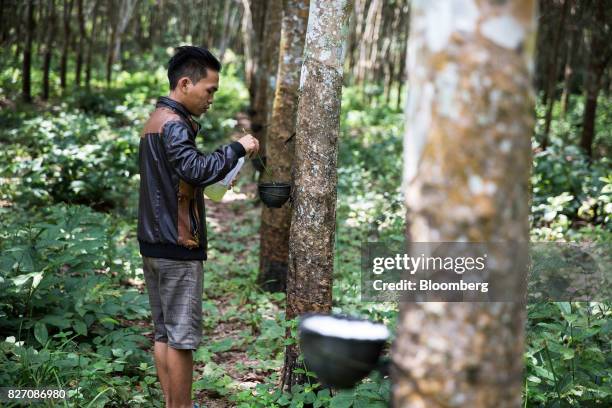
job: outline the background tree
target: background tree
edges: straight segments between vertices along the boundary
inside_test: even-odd
[[[556,98],[554,97],[556,84],[558,79],[559,67],[563,65],[559,63],[559,52],[561,47],[562,41],[563,30],[566,29],[566,21],[570,6],[570,0],[561,0],[561,15],[555,31],[555,34],[552,45],[552,55],[549,64],[545,96],[547,94],[544,133],[542,143],[542,148],[545,149],[548,144],[550,126],[552,118],[552,114],[553,104]]]
[[[285,0],[283,6],[283,14],[278,69],[275,93],[270,124],[267,130],[266,156],[269,175],[264,174],[261,181],[290,181],[293,161],[293,142],[287,142],[295,133],[295,126],[299,84],[306,29],[308,21],[309,0]],[[286,290],[287,263],[289,250],[289,233],[291,218],[291,207],[286,205],[279,209],[262,207],[260,238],[260,269],[258,282],[265,290],[282,292]]]
[[[534,107],[529,68],[534,30],[533,1],[507,3],[465,3],[462,9],[453,9],[451,3],[436,4],[429,2],[414,3],[409,48],[409,100],[406,113],[407,123],[404,141],[404,177],[408,240],[416,242],[529,242],[528,182],[530,171],[530,133],[533,128],[532,112]],[[523,304],[511,303],[401,303],[398,333],[392,354],[394,365],[394,407],[521,407],[525,311]],[[512,259],[496,256],[497,264],[511,263]],[[438,21],[437,16],[447,16],[450,27]]]
[[[55,0],[47,0],[47,20],[46,35],[43,56],[43,82],[42,99],[46,101],[49,97],[50,87],[49,81],[51,64],[53,52],[53,46],[55,38],[55,26],[56,22],[55,5]]]
[[[26,37],[23,56],[23,62],[22,73],[23,77],[22,84],[22,97],[25,102],[31,102],[32,98],[31,91],[31,64],[33,38],[35,34],[34,9],[34,0],[28,0],[27,5],[27,20]]]
[[[83,55],[84,49],[84,45],[86,42],[85,18],[83,6],[83,0],[77,0],[77,14],[79,33],[79,37],[77,41],[76,61],[75,72],[75,82],[77,86],[81,86],[81,76],[84,57]]]
[[[122,39],[123,34],[131,17],[137,0],[121,0],[121,2],[118,10],[111,6],[108,10],[109,11],[110,31],[110,40],[108,48],[108,53],[106,67],[106,79],[108,84],[110,84],[112,77],[112,64],[120,58]]]
[[[610,16],[612,16],[612,8],[609,2],[601,0],[595,2],[587,11],[590,23],[586,28],[590,32],[588,44],[589,53],[589,57],[586,74],[585,95],[586,102],[583,119],[580,145],[590,158],[592,156],[593,141],[595,134],[595,117],[598,104],[598,98],[602,85],[603,77],[612,56],[612,46],[610,40]]]
[[[62,50],[60,62],[60,85],[61,89],[65,89],[67,84],[67,80],[66,79],[69,49],[71,38],[71,17],[74,1],[75,0],[64,0],[63,5],[63,20],[62,18],[63,26],[63,37]]]
[[[255,82],[253,89],[254,94],[252,97],[253,102],[250,109],[251,115],[251,127],[253,134],[260,142],[260,155],[266,155],[266,134],[269,116],[271,112],[271,103],[273,99],[278,61],[280,36],[282,13],[282,2],[276,1],[268,0],[265,8],[264,21],[266,22],[265,29],[261,28],[263,32],[262,41],[255,46],[260,55],[254,68],[255,72],[254,76]]]
[[[351,3],[345,0],[313,0],[311,4],[301,76],[300,97],[297,114],[293,198],[293,212],[291,222],[289,250],[289,270],[287,282],[287,318],[292,319],[308,312],[326,313],[331,310],[336,211],[337,156],[344,55],[343,44],[346,39]],[[287,345],[282,377],[282,386],[287,387],[297,383],[302,376],[293,373],[297,366],[298,350],[296,344]]]

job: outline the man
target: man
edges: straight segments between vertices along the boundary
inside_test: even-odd
[[[258,151],[258,141],[250,134],[235,142],[220,147],[211,154],[204,154],[196,148],[195,137],[201,127],[191,116],[200,116],[209,109],[218,87],[221,64],[207,49],[183,45],[169,61],[168,76],[170,87],[169,96],[159,98],[154,111],[146,123],[141,136],[139,149],[140,183],[138,234],[146,286],[148,291],[154,324],[154,356],[158,375],[168,408],[192,408],[191,393],[193,364],[192,353],[201,341],[202,328],[203,262],[206,258],[207,242],[203,188],[220,180],[235,166],[239,158]]]

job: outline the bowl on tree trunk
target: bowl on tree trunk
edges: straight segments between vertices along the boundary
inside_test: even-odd
[[[265,183],[258,184],[258,189],[260,197],[262,201],[267,207],[274,208],[278,208],[282,207],[285,202],[289,199],[291,192],[291,186],[289,183],[279,182],[269,182]]]
[[[385,325],[366,320],[342,316],[331,316],[319,314],[307,314],[301,318],[298,329],[300,342],[300,348],[304,356],[304,360],[307,370],[314,372],[323,384],[337,388],[350,388],[379,366],[379,359],[384,346],[389,336],[389,332]]]

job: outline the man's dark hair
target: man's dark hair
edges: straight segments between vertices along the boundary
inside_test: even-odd
[[[181,46],[175,48],[175,55],[170,59],[168,67],[168,77],[171,90],[175,89],[181,77],[187,77],[195,84],[207,76],[207,68],[219,72],[221,71],[221,64],[217,58],[208,50],[202,47],[190,46]]]

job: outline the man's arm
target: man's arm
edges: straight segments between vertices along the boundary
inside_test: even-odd
[[[232,142],[231,144],[222,146],[210,154],[205,154],[199,151],[194,142],[189,137],[189,131],[185,123],[172,121],[163,126],[162,141],[166,157],[181,179],[193,186],[204,187],[223,179],[228,172],[234,167],[238,159],[246,154],[246,148],[239,142]]]

